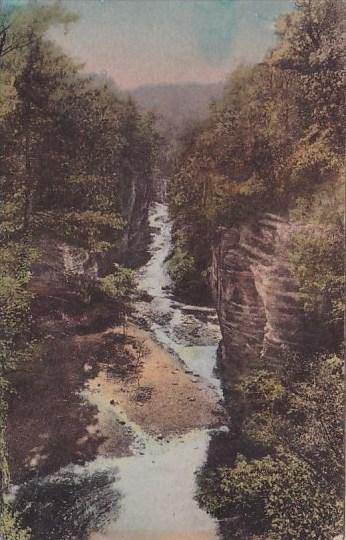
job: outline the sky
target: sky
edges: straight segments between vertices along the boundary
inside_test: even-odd
[[[84,63],[87,71],[105,73],[112,78],[119,87],[125,90],[148,84],[196,82],[215,82],[223,80],[240,62],[255,62],[260,60],[268,49],[275,43],[274,21],[277,16],[292,9],[291,0],[61,0],[66,7],[79,15],[79,21],[71,25],[67,34],[61,29],[55,29],[52,35],[67,52]]]

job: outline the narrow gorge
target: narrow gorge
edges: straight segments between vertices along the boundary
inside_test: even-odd
[[[345,7],[342,0],[249,1],[197,0],[0,0],[0,540],[340,540],[344,522],[344,243]]]
[[[131,322],[124,337],[121,328],[112,325],[112,304],[94,303],[81,309],[79,294],[80,285],[96,279],[102,266],[96,256],[66,244],[51,245],[46,239],[44,254],[33,270],[32,287],[35,292],[35,315],[40,333],[45,336],[41,361],[35,360],[23,373],[15,374],[12,379],[15,395],[9,404],[8,437],[11,475],[15,484],[13,491],[15,505],[38,540],[79,533],[89,539],[154,540],[181,538],[215,540],[218,536],[217,522],[200,509],[194,499],[196,486],[194,474],[205,462],[210,434],[227,431],[220,381],[215,376],[216,353],[220,337],[216,314],[213,309],[184,304],[175,300],[169,291],[170,280],[164,263],[171,249],[171,226],[166,205],[155,203],[150,211],[149,230],[152,236],[149,246],[149,260],[138,272],[139,296],[135,303]]]

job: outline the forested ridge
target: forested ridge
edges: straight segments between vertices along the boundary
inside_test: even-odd
[[[184,134],[185,143],[179,158],[179,165],[170,186],[170,206],[177,223],[176,249],[171,262],[171,271],[178,290],[191,289],[199,281],[210,260],[206,256],[204,246],[211,245],[217,226],[229,226],[244,220],[256,219],[256,214],[267,210],[286,213],[298,207],[311,206],[316,198],[323,199],[323,189],[333,184],[332,197],[340,187],[344,144],[343,27],[344,23],[342,2],[297,2],[296,10],[289,15],[280,17],[276,24],[278,45],[256,66],[241,66],[232,74],[226,84],[223,99],[216,103],[208,120]],[[198,238],[203,239],[203,246],[198,242]],[[331,210],[328,218],[333,218]]]
[[[245,223],[255,224],[267,211],[297,225],[291,238],[288,256],[291,272],[297,283],[306,326],[318,335],[319,339],[306,340],[303,352],[284,351],[275,363],[280,369],[264,365],[239,373],[235,367],[233,377],[225,381],[231,433],[227,460],[207,464],[199,473],[198,500],[210,513],[220,519],[225,538],[281,540],[329,539],[342,532],[343,482],[343,363],[342,359],[343,321],[343,225],[344,139],[344,4],[339,0],[296,0],[294,11],[276,21],[277,44],[258,65],[239,67],[228,79],[222,99],[213,104],[209,119],[185,133],[177,169],[169,187],[170,210],[174,220],[175,246],[168,263],[177,294],[208,298],[211,255],[213,248],[217,249],[219,232]],[[237,365],[237,358],[225,358],[227,366]]]
[[[34,4],[14,8],[0,4],[0,145],[1,220],[0,224],[1,256],[0,279],[0,404],[1,432],[0,436],[1,462],[0,536],[9,540],[23,540],[30,537],[29,531],[20,530],[20,516],[13,515],[6,496],[10,483],[7,466],[5,433],[7,401],[10,390],[7,379],[10,373],[23,367],[39,347],[39,342],[32,333],[33,318],[31,308],[33,296],[28,286],[33,262],[42,258],[40,239],[43,235],[47,246],[63,240],[93,252],[110,252],[118,247],[127,231],[133,203],[133,185],[138,178],[150,193],[152,170],[158,143],[151,116],[139,113],[132,99],[120,96],[111,84],[96,76],[83,74],[81,68],[47,37],[47,31],[54,25],[70,25],[76,18],[57,3],[41,6]],[[114,273],[99,280],[99,289],[102,293],[123,297],[133,285],[131,271],[119,269]]]

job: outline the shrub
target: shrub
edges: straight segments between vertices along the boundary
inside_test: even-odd
[[[0,538],[6,540],[30,540],[30,528],[21,528],[20,521],[18,514],[12,512],[7,505],[0,514]]]

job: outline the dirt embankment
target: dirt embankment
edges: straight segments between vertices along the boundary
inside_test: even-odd
[[[217,402],[218,398],[206,382],[187,371],[179,361],[154,342],[149,333],[131,325],[125,338],[121,328],[113,328],[97,333],[46,339],[35,359],[24,370],[13,375],[12,382],[14,390],[9,408],[8,429],[8,440],[11,474],[16,483],[32,478],[37,474],[49,474],[70,463],[81,464],[94,459],[98,455],[119,457],[132,454],[137,432],[141,431],[161,439],[184,433],[192,429],[219,425],[221,412]]]
[[[121,411],[128,420],[136,424],[145,432],[160,437],[180,434],[195,428],[213,427],[219,424],[221,411],[217,404],[217,397],[212,389],[200,378],[187,369],[152,339],[149,333],[131,324],[127,331],[128,338],[127,351],[137,367],[133,375],[125,379],[109,376],[106,370],[101,370],[97,376],[89,382],[89,392],[95,396],[97,402],[112,403],[117,411]],[[119,327],[108,331],[107,335],[120,332]],[[83,337],[75,339],[86,339]]]

